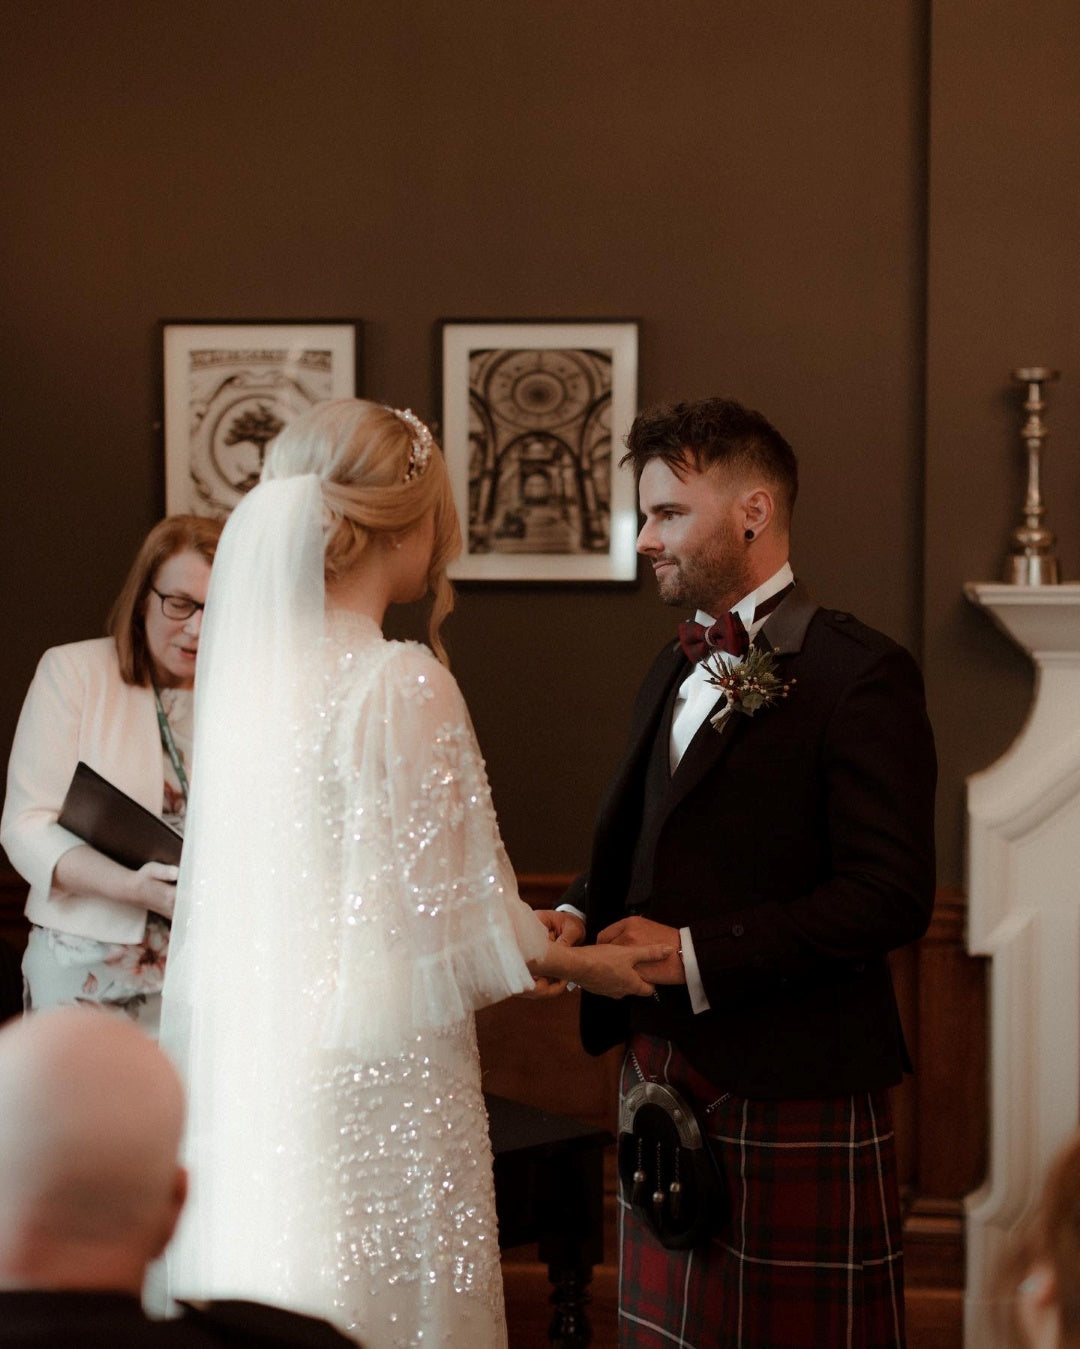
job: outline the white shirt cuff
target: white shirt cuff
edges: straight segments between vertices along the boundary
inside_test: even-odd
[[[584,913],[574,906],[568,903],[564,903],[556,907],[556,912],[567,912],[573,914],[585,925],[586,919]]]
[[[704,989],[689,927],[679,928],[680,933],[682,960],[692,1009],[695,1014],[710,1010],[710,1004]]]

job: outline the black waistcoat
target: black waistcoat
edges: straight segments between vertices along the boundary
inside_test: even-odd
[[[668,797],[672,789],[670,745],[672,720],[680,682],[673,687],[666,701],[644,775],[641,826],[635,849],[626,900],[626,913],[649,916],[649,899],[654,887],[654,867],[657,841],[667,813]],[[684,989],[673,989],[668,992],[667,1003],[663,1009],[656,998],[627,999],[631,1028],[642,1033],[669,1036],[674,1030],[671,1014],[686,1015],[691,1011],[688,992]]]

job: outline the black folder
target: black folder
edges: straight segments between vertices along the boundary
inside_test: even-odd
[[[127,867],[135,869],[150,861],[179,865],[183,837],[162,819],[145,808],[80,760],[75,770],[58,819],[59,824],[77,835],[105,855]]]

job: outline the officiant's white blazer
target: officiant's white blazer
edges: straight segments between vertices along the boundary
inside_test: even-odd
[[[107,942],[137,943],[144,938],[146,909],[101,897],[60,892],[52,882],[58,858],[83,841],[56,822],[77,761],[82,760],[153,813],[161,814],[164,790],[163,757],[152,688],[127,684],[121,679],[115,643],[110,637],[62,645],[46,651],[40,661],[19,718],[8,768],[7,791],[0,828],[0,840],[14,867],[31,885],[25,914],[33,924]]]

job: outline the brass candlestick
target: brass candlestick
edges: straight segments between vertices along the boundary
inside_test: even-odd
[[[1012,584],[1033,586],[1059,583],[1058,560],[1052,553],[1056,535],[1042,524],[1046,511],[1041,498],[1040,479],[1042,444],[1049,434],[1041,417],[1045,404],[1042,397],[1042,386],[1059,378],[1059,371],[1044,367],[1022,367],[1011,372],[1013,381],[1027,386],[1027,396],[1023,405],[1027,418],[1020,433],[1027,455],[1028,466],[1026,498],[1024,505],[1024,523],[1012,531],[1010,550],[1006,561],[1005,580]]]

